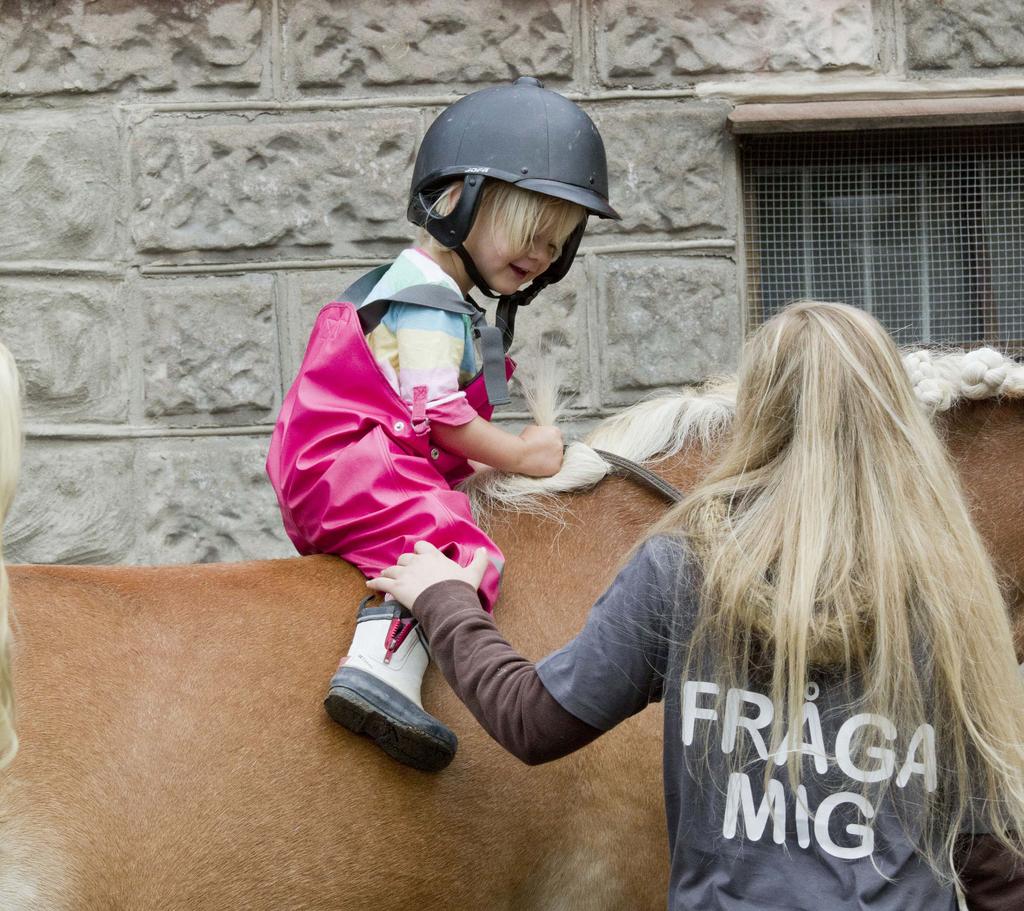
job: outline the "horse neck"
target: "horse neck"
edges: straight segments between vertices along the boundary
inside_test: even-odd
[[[973,520],[984,541],[1002,582],[1014,630],[1018,659],[1024,658],[1024,537],[1018,532],[1024,525],[1024,401],[1001,399],[962,403],[942,416],[938,428],[957,468]]]
[[[591,489],[555,498],[550,516],[501,508],[485,517],[484,526],[506,556],[506,568],[495,616],[505,634],[529,657],[539,657],[553,644],[565,642],[579,631],[589,609],[625,561],[633,547],[668,507],[662,499],[633,482],[619,477],[608,477]]]

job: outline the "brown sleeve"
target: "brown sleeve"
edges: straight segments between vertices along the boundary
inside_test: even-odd
[[[1024,908],[1024,866],[1004,844],[987,834],[961,835],[957,845],[958,865],[964,888],[968,911],[1019,911]]]
[[[465,582],[447,581],[434,584],[419,595],[412,609],[429,641],[431,654],[451,686],[484,728],[499,744],[525,763],[534,765],[560,758],[588,744],[602,733],[565,710],[548,692],[536,672],[534,665],[515,652],[498,631],[491,616],[482,607],[475,590]]]

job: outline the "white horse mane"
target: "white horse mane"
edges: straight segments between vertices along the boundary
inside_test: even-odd
[[[703,385],[645,400],[601,421],[583,440],[568,443],[560,472],[549,478],[534,478],[488,470],[477,473],[462,486],[472,499],[475,513],[480,517],[494,507],[556,516],[560,510],[556,495],[594,486],[611,468],[594,450],[601,449],[640,463],[668,457],[692,443],[710,444],[729,427],[735,410],[736,377],[723,377],[707,381]],[[903,359],[920,406],[933,416],[965,399],[1024,398],[1024,365],[990,348],[965,351],[905,350]],[[525,387],[528,405],[537,424],[555,424],[560,410],[556,391],[559,385],[549,366],[543,366]]]

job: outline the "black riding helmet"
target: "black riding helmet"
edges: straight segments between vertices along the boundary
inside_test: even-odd
[[[497,296],[484,282],[463,244],[473,225],[486,179],[501,180],[524,189],[573,202],[601,218],[621,218],[609,204],[607,168],[604,146],[595,124],[579,106],[556,92],[545,89],[537,78],[522,76],[512,84],[473,92],[447,108],[430,126],[420,146],[414,168],[408,211],[408,220],[424,228],[445,247],[455,250],[465,263],[469,276],[485,296]],[[514,307],[527,304],[543,287],[564,278],[575,256],[585,227],[586,218],[565,242],[557,260],[526,288],[501,298],[502,303],[513,304],[510,321],[514,320]],[[446,217],[427,214],[441,191],[462,176],[462,192],[453,210]]]

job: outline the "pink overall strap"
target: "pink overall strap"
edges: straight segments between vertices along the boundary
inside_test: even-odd
[[[423,432],[426,428],[427,421],[426,414],[428,391],[427,385],[417,385],[413,387],[413,398],[411,410],[411,420],[413,428],[417,433]]]

